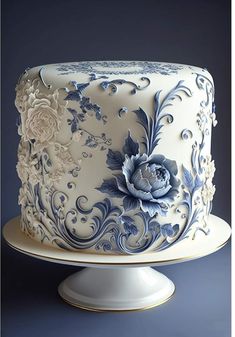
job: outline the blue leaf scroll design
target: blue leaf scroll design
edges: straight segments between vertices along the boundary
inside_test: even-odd
[[[130,132],[130,129],[128,132],[128,136],[126,137],[125,142],[123,148],[123,153],[129,156],[136,155],[139,151],[139,144],[132,139]]]
[[[87,198],[83,196],[78,197],[76,204],[76,208],[71,209],[66,213],[63,211],[68,198],[65,193],[58,191],[54,191],[51,196],[49,204],[51,209],[46,213],[50,221],[55,243],[60,247],[66,249],[70,248],[79,249],[87,249],[95,246],[107,234],[113,232],[113,228],[117,229],[116,218],[121,215],[121,210],[117,207],[112,205],[110,200],[106,198],[101,202],[95,203],[91,209],[84,209],[82,204],[87,202]],[[94,209],[98,209],[99,214],[92,217],[90,226],[92,233],[84,237],[76,233],[75,229],[71,229],[69,222],[75,225],[78,221],[78,217],[79,213],[86,215],[91,214]],[[38,208],[40,209],[40,213],[45,213],[45,208],[42,199],[39,186],[37,185],[34,192]]]
[[[157,222],[155,217],[151,217],[148,213],[139,212],[134,215],[142,221],[143,225],[141,226],[142,230],[141,234],[138,238],[135,246],[129,244],[128,240],[130,231],[135,237],[137,234],[136,229],[134,225],[133,218],[128,217],[127,221],[124,216],[121,216],[123,222],[125,222],[126,234],[119,236],[118,245],[119,249],[124,252],[130,254],[135,254],[140,253],[147,250],[154,244],[155,244],[158,239],[163,236],[163,240],[156,246],[155,251],[160,251],[168,247],[174,243],[167,240],[172,237],[177,235],[179,230],[179,225],[177,224],[173,225],[167,224],[162,225]]]
[[[106,162],[109,169],[114,170],[121,170],[123,165],[123,163],[125,159],[123,154],[119,151],[114,151],[110,149],[109,149],[107,154],[107,158]]]
[[[214,85],[210,79],[204,75],[198,73],[194,73],[196,74],[196,83],[197,87],[201,90],[204,90],[206,94],[206,99],[202,101],[201,102],[200,104],[203,109],[209,105],[210,97],[211,95],[212,99],[212,103],[214,100],[214,93],[215,95]],[[213,110],[212,111],[213,113]]]
[[[190,171],[188,170],[183,166],[183,181],[186,187],[187,187],[190,192],[192,192],[194,187],[194,179]]]
[[[123,214],[121,208],[113,205],[110,199],[106,198],[90,207],[86,208],[85,206],[88,201],[87,197],[83,195],[79,196],[76,201],[75,207],[66,211],[66,205],[68,201],[68,196],[63,192],[57,190],[51,189],[48,195],[47,202],[42,196],[42,186],[38,183],[34,187],[28,182],[28,197],[30,193],[32,203],[29,201],[26,207],[37,215],[37,229],[40,233],[41,238],[41,242],[47,240],[54,243],[59,247],[65,249],[86,249],[93,248],[99,250],[130,254],[140,253],[151,247],[162,234],[163,236],[160,246],[155,248],[156,251],[170,245],[168,239],[177,234],[178,229],[177,225],[171,226],[170,224],[160,225],[154,217],[150,217],[147,213],[139,212],[131,216]],[[84,216],[89,219],[90,234],[84,235],[78,234],[76,228],[82,225]],[[25,216],[26,210],[21,217],[24,224],[24,229],[30,233],[31,227],[31,221]],[[135,217],[138,217],[142,224],[138,228]],[[133,243],[133,238],[137,241]],[[128,240],[131,236],[132,240]]]
[[[122,149],[122,152],[118,151],[114,151],[110,149],[108,151],[107,158],[106,162],[109,169],[114,170],[122,170],[123,164],[125,159],[125,155],[127,155],[131,157],[133,155],[137,155],[139,152],[139,144],[132,139],[130,131],[129,129],[128,134],[128,135],[125,140],[124,145]]]
[[[200,176],[200,173],[202,173],[201,163],[202,159],[201,153],[203,141],[198,147],[197,143],[193,145],[193,149],[191,157],[192,171],[190,171],[183,166],[182,165],[183,175],[183,183],[184,181],[183,199],[180,204],[186,208],[188,216],[187,215],[187,220],[186,224],[181,232],[177,238],[177,242],[178,242],[188,237],[188,235],[191,229],[193,224],[199,221],[200,216],[203,211],[203,207],[193,207],[193,203],[195,195],[195,192],[203,186],[203,181]]]
[[[172,123],[174,119],[172,114],[165,110],[173,105],[173,101],[177,98],[181,101],[182,99],[181,94],[183,93],[190,97],[192,94],[191,90],[183,84],[184,80],[178,81],[178,84],[160,101],[161,90],[156,92],[154,99],[154,112],[153,116],[148,116],[144,110],[140,107],[139,109],[134,111],[136,114],[138,119],[138,123],[144,128],[145,135],[144,135],[142,144],[145,146],[145,150],[148,155],[151,155],[155,148],[158,144],[160,139],[161,128],[165,125],[162,123],[164,118],[166,118],[168,123]]]
[[[122,215],[121,218],[122,224],[123,222],[123,227],[125,231],[128,234],[126,235],[131,235],[131,234],[135,236],[136,235],[138,234],[138,230],[135,224],[134,225],[134,220],[130,216]]]
[[[120,190],[119,190],[117,182],[118,181],[114,178],[110,178],[108,179],[104,179],[103,182],[100,187],[96,188],[99,191],[103,193],[105,193],[113,197],[122,198],[126,195]]]
[[[176,224],[172,226],[172,224],[170,223],[168,223],[161,226],[161,232],[164,238],[168,237],[172,238],[173,237],[178,233],[179,229],[179,224]]]

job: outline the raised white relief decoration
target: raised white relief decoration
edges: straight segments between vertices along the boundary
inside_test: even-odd
[[[38,78],[32,80],[22,78],[16,89],[16,97],[15,104],[20,114],[21,120],[18,131],[24,141],[29,141],[32,146],[32,152],[36,153],[54,143],[60,128],[61,121],[67,102],[60,98],[59,89],[53,91],[51,90],[44,93],[39,89],[40,81]]]

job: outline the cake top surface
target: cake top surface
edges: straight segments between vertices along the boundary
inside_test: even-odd
[[[130,75],[147,74],[170,75],[184,75],[188,73],[197,72],[204,72],[209,73],[206,69],[194,66],[175,63],[158,62],[146,61],[125,61],[121,60],[119,61],[88,61],[74,62],[51,64],[39,66],[30,69],[30,72],[34,73],[43,69],[43,72],[47,74],[49,73],[53,76],[63,76],[82,73],[83,74],[92,74],[94,73],[98,75]]]
[[[126,75],[139,74],[145,74],[158,73],[163,75],[167,75],[171,74],[176,73],[181,70],[185,70],[191,66],[173,63],[158,62],[142,61],[81,61],[83,62],[65,63],[57,64],[53,65],[59,73],[77,72],[88,73],[93,72],[99,74],[119,75],[120,74]]]
[[[152,88],[161,87],[165,84],[171,83],[171,79],[176,82],[180,80],[194,80],[196,75],[201,75],[209,80],[213,87],[213,79],[209,72],[204,68],[188,65],[174,63],[143,61],[87,61],[60,63],[41,65],[31,68],[27,68],[20,79],[23,77],[32,80],[36,78],[40,79],[43,86],[48,89],[54,88],[62,88],[67,87],[68,83],[84,83],[88,81],[90,83],[97,80],[101,82],[100,85],[102,89],[106,89],[107,84],[109,87],[115,79],[116,84],[126,83],[128,81],[138,80],[140,84],[137,85],[137,90],[148,87],[151,81]]]

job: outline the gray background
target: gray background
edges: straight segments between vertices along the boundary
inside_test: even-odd
[[[17,203],[17,195],[20,184],[15,171],[18,138],[15,125],[17,112],[14,106],[15,86],[19,75],[28,67],[45,64],[69,61],[114,59],[125,60],[148,60],[184,63],[205,67],[210,71],[215,81],[217,117],[219,124],[213,131],[212,151],[217,170],[214,180],[217,190],[214,200],[213,212],[230,223],[230,2],[226,0],[184,0],[104,1],[56,0],[52,1],[2,0],[2,224],[20,212]],[[159,307],[146,312],[125,314],[99,314],[80,311],[63,303],[56,294],[56,285],[76,268],[52,264],[27,257],[13,251],[3,241],[2,250],[3,267],[2,272],[3,302],[2,335],[6,337],[35,336],[56,337],[73,336],[114,336],[219,337],[230,337],[230,246],[228,245],[219,252],[205,258],[187,263],[159,268],[175,282],[177,290],[175,297],[169,302]]]

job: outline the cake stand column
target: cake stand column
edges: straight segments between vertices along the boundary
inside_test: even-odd
[[[142,310],[157,306],[168,300],[173,295],[175,288],[174,283],[164,275],[150,267],[114,267],[110,269],[92,268],[88,267],[70,276],[61,283],[58,288],[58,292],[63,299],[70,304],[85,309],[95,311],[119,311]]]

